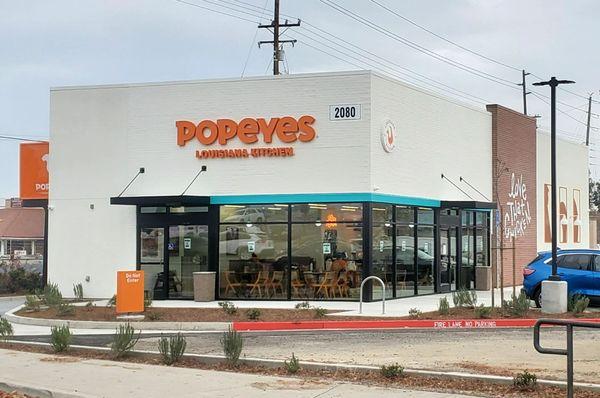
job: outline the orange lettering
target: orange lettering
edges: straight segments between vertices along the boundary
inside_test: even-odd
[[[264,142],[267,143],[271,143],[273,134],[274,133],[279,120],[279,118],[272,118],[267,125],[265,118],[258,118],[257,120],[259,127],[260,131],[263,133],[264,137]]]
[[[278,137],[281,141],[285,143],[289,143],[293,142],[297,140],[296,134],[298,130],[298,123],[293,117],[285,116],[287,117],[282,117],[279,121],[277,125],[276,132]]]
[[[244,118],[239,122],[238,131],[238,137],[243,143],[250,144],[254,143],[258,141],[257,135],[259,131],[259,124],[255,119],[251,118]]]
[[[180,146],[185,146],[186,142],[194,138],[196,131],[196,126],[194,123],[187,121],[176,121],[177,133],[177,144]]]
[[[195,134],[197,139],[204,145],[210,145],[215,142],[218,136],[218,126],[213,122],[209,120],[203,120],[197,125]],[[210,134],[207,136],[205,136],[204,131],[209,129]]]
[[[308,142],[314,139],[316,135],[316,133],[314,129],[311,125],[315,122],[315,118],[309,115],[304,115],[298,119],[298,126],[300,133],[298,136],[298,140],[302,142]]]
[[[230,119],[217,119],[218,133],[218,140],[219,144],[224,145],[228,142],[227,141],[236,136],[237,130],[237,123]]]

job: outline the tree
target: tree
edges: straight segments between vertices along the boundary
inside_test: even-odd
[[[599,181],[595,181],[591,178],[589,178],[589,204],[590,210],[599,210],[600,208],[600,183]]]

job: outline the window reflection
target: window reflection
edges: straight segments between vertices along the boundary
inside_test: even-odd
[[[359,289],[362,278],[362,228],[360,224],[346,223],[331,224],[316,222],[317,223],[292,224],[292,269],[291,274],[292,298],[299,299],[303,298],[340,299],[358,299]]]
[[[419,295],[420,294],[434,293],[434,262],[435,258],[434,247],[434,228],[430,226],[418,226],[417,237],[417,286]]]
[[[396,227],[396,296],[399,297],[410,296],[414,295],[415,262],[414,259],[415,254],[414,249],[414,226],[412,227],[408,225],[400,225]]]

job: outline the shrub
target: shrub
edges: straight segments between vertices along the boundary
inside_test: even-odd
[[[46,305],[51,306],[57,306],[63,302],[63,298],[61,293],[57,284],[49,283],[44,287],[42,294],[43,301]]]
[[[233,315],[237,313],[237,308],[232,302],[228,301],[223,301],[225,302],[219,302],[218,304],[226,314],[231,315]]]
[[[284,361],[284,365],[288,373],[293,374],[297,373],[300,369],[300,365],[299,361],[292,352],[292,356],[289,362],[288,361]]]
[[[525,371],[514,376],[513,381],[513,385],[517,388],[522,391],[528,391],[535,390],[537,386],[537,375],[530,373],[526,370]]]
[[[589,298],[583,295],[576,294],[571,296],[568,303],[569,310],[576,316],[583,313],[587,308],[589,306],[590,300]]]
[[[321,307],[314,307],[314,317],[317,318],[322,318],[326,316],[327,314],[327,310]]]
[[[0,340],[6,340],[12,336],[14,332],[11,324],[7,319],[0,317]]]
[[[503,306],[509,314],[520,317],[524,317],[527,313],[529,309],[530,305],[530,301],[525,294],[521,292],[518,296],[512,295],[510,300],[504,301]]]
[[[452,293],[452,296],[455,307],[465,307],[472,308],[476,307],[477,303],[477,295],[475,291],[470,291],[465,289],[461,289]]]
[[[149,320],[154,321],[160,320],[161,318],[161,317],[160,313],[152,311],[150,312],[149,312],[145,315],[147,316]]]
[[[151,297],[149,296],[145,296],[144,299],[144,309],[149,308],[152,306],[153,301]]]
[[[92,301],[88,301],[85,306],[84,309],[89,312],[90,311],[92,311],[93,307],[95,307],[94,303]]]
[[[299,303],[298,302],[295,306],[295,309],[310,309],[310,303],[308,301],[304,301]]]
[[[58,305],[57,310],[57,316],[64,316],[73,315],[75,312],[75,307],[71,304],[67,302],[62,302]]]
[[[176,363],[183,355],[185,351],[187,345],[186,338],[179,332],[176,336],[165,337],[161,337],[159,341],[159,350],[161,354],[163,363],[169,365]]]
[[[242,351],[243,345],[243,339],[241,335],[230,326],[227,332],[224,332],[221,340],[221,344],[228,364],[235,366],[237,364]]]
[[[73,285],[73,289],[74,297],[78,300],[83,300],[84,296],[83,291],[83,287],[81,283],[79,283]]]
[[[474,308],[474,314],[475,318],[481,319],[482,318],[488,318],[490,317],[492,312],[492,308],[490,307],[486,307],[483,303],[478,306]]]
[[[403,375],[404,369],[403,367],[396,363],[394,364],[381,366],[380,371],[381,375],[386,378],[391,379],[393,379]]]
[[[51,329],[51,344],[55,352],[63,352],[69,349],[72,337],[72,333],[67,325],[61,326],[53,326]]]
[[[443,298],[440,298],[438,306],[438,311],[440,315],[447,315],[449,314],[449,310],[450,308],[449,303],[446,297],[441,297]]]
[[[141,331],[136,335],[133,327],[129,323],[125,325],[120,325],[116,330],[111,347],[111,351],[114,358],[119,358],[125,355],[130,352],[138,341],[140,337]]]
[[[408,313],[410,318],[412,319],[416,319],[420,317],[422,314],[422,313],[419,309],[415,308],[411,308]]]
[[[116,303],[117,297],[115,293],[108,301],[107,303],[107,307],[112,307],[116,306]]]
[[[32,293],[37,289],[41,287],[41,278],[40,274],[36,272],[28,271],[20,267],[9,270],[7,273],[5,281],[6,287],[11,293],[25,291]]]
[[[253,320],[257,320],[260,318],[261,312],[259,309],[255,308],[251,308],[246,311],[246,315],[248,319]]]
[[[35,312],[40,310],[40,302],[36,295],[27,295],[25,298],[25,310],[29,312]]]

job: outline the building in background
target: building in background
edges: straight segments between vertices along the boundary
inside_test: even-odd
[[[21,207],[22,201],[18,198],[13,198],[5,200],[5,207],[0,209],[0,263],[7,265],[24,267],[28,270],[34,270],[41,273],[43,260],[44,246],[44,210],[36,208],[27,208]]]

